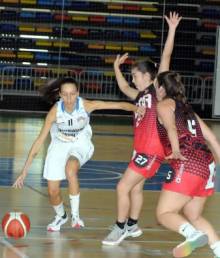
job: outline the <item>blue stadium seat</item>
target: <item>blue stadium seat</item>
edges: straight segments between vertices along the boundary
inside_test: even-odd
[[[17,25],[13,24],[0,24],[0,33],[14,33],[18,32],[18,28]]]
[[[115,24],[120,26],[123,22],[123,18],[121,17],[108,16],[107,19],[107,23],[111,24]]]
[[[125,17],[123,21],[124,21],[124,24],[135,25],[139,25],[140,23],[140,19],[138,18],[131,18],[127,17],[129,18]]]
[[[35,56],[36,61],[39,62],[50,62],[51,60],[51,55],[47,53],[36,53]]]

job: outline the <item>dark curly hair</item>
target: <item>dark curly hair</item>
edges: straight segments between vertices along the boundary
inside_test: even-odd
[[[49,81],[45,86],[40,89],[40,92],[44,99],[51,104],[53,104],[57,101],[58,101],[60,97],[59,94],[61,91],[62,84],[63,85],[67,83],[70,83],[74,85],[76,87],[77,91],[79,90],[77,82],[72,78],[70,77],[63,77],[65,78],[60,78]]]

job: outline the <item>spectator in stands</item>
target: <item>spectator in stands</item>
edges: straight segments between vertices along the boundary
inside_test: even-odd
[[[136,112],[140,116],[144,115],[145,110],[127,102],[116,102],[90,101],[79,97],[79,93],[77,84],[73,78],[62,78],[53,81],[44,87],[42,91],[45,97],[52,103],[56,103],[47,114],[44,124],[39,135],[33,144],[21,173],[13,184],[14,188],[22,188],[29,169],[34,158],[39,151],[50,130],[51,138],[51,142],[47,154],[45,163],[43,176],[48,182],[48,190],[50,202],[55,210],[56,215],[54,220],[47,227],[47,231],[59,231],[61,226],[68,221],[68,217],[65,211],[60,191],[60,184],[61,180],[67,179],[69,186],[69,194],[72,217],[71,223],[73,228],[77,228],[84,227],[84,222],[80,219],[79,212],[79,204],[80,196],[78,178],[78,172],[81,166],[85,164],[92,156],[94,149],[93,145],[91,141],[92,133],[91,128],[89,123],[90,113],[95,110],[106,109],[119,109]]]
[[[164,158],[163,148],[160,142],[156,125],[156,92],[153,84],[155,77],[157,74],[157,68],[155,63],[149,60],[145,61],[140,61],[133,64],[131,72],[133,80],[132,81],[136,88],[131,87],[124,77],[120,69],[120,65],[124,63],[128,56],[128,54],[124,54],[122,57],[118,55],[114,63],[114,68],[116,77],[120,90],[131,99],[134,100],[137,106],[142,106],[146,108],[146,112],[144,118],[136,115],[134,119],[134,146],[133,156],[128,167],[122,177],[117,186],[118,211],[116,224],[112,230],[102,242],[104,245],[117,245],[125,238],[129,236],[136,237],[140,236],[142,234],[142,230],[138,227],[138,220],[141,210],[143,202],[143,187],[145,180],[155,175],[161,164]],[[169,70],[169,66],[174,43],[175,33],[177,27],[181,19],[176,12],[170,13],[169,18],[165,16],[169,29],[167,38],[161,60],[159,72]]]
[[[159,222],[164,226],[169,229],[177,232],[184,236],[186,240],[173,249],[173,253],[174,257],[184,257],[190,255],[193,250],[206,244],[209,243],[214,253],[215,257],[220,257],[220,241],[216,232],[209,222],[201,215],[208,196],[214,194],[214,183],[216,167],[212,151],[218,162],[220,162],[220,144],[214,134],[204,122],[199,117],[186,102],[185,89],[181,82],[179,74],[170,71],[166,71],[157,76],[156,90],[158,96],[161,100],[157,105],[158,121],[158,130],[160,138],[164,148],[165,154],[170,161],[171,169],[168,171],[166,179],[161,192],[157,209],[157,217]],[[206,142],[210,145],[212,152],[209,149]],[[183,214],[179,214],[182,210]]]

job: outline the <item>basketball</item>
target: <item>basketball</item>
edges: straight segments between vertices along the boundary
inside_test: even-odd
[[[25,214],[21,212],[10,212],[5,214],[2,220],[2,229],[6,237],[10,238],[14,238],[16,239],[21,238],[26,236],[30,229],[30,221],[29,217]]]

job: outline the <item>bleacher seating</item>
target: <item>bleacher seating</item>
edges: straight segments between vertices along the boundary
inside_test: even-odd
[[[154,61],[159,61],[161,49],[161,37],[166,38],[167,28],[166,23],[163,31],[163,7],[164,1],[160,0],[153,3],[133,0],[128,3],[124,1],[84,1],[80,0],[74,1],[66,0],[64,7],[62,0],[1,0],[0,19],[0,32],[3,36],[0,40],[1,47],[0,51],[1,67],[7,65],[9,61],[15,65],[23,65],[23,62],[29,62],[31,66],[35,66],[39,63],[45,63],[49,66],[53,66],[59,63],[63,66],[84,69],[103,69],[111,72],[115,54],[129,52],[130,56],[129,63],[132,59],[150,56]],[[166,15],[170,11],[177,10],[184,17],[177,32],[173,57],[172,68],[184,73],[207,74],[213,73],[214,65],[216,37],[216,28],[220,22],[220,0],[166,0]],[[125,70],[129,69],[129,64],[124,66]]]

